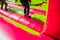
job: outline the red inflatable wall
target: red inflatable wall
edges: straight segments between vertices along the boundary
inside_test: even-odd
[[[59,5],[60,7],[60,2],[59,4],[60,0],[49,0],[49,2],[48,13],[47,24],[47,28],[45,33],[46,33],[53,36],[54,37],[60,40],[60,24],[59,26],[60,22],[60,15],[59,10],[60,12],[59,7],[60,9]]]

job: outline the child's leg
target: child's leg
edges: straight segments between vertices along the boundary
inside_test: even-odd
[[[30,19],[31,17],[29,14],[30,10],[30,6],[28,5],[26,9],[27,9],[26,11],[27,13],[27,15]]]
[[[1,4],[1,9],[3,9],[3,1]]]
[[[24,9],[24,13],[25,15],[29,15],[30,7],[29,6],[25,6]]]
[[[7,8],[7,3],[5,3],[5,11]]]
[[[24,13],[26,16],[26,6],[24,6]]]
[[[7,4],[8,3],[4,2],[5,6],[5,10],[7,10]]]
[[[27,5],[27,11],[26,9],[27,12],[28,17],[29,15],[30,7],[28,6]]]

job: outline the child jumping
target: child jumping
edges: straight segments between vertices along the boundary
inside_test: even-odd
[[[30,8],[31,0],[21,0],[19,1],[23,4],[24,8],[24,12],[25,16],[31,17],[29,15]]]

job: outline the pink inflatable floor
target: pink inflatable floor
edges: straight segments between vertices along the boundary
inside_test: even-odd
[[[30,34],[23,30],[19,28],[18,28],[12,24],[8,22],[7,22],[2,18],[0,18],[0,40],[53,40],[53,39],[43,34],[42,34],[39,36],[35,36],[31,34]]]

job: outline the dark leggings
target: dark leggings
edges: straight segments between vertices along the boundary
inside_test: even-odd
[[[27,7],[25,4],[24,7],[24,14],[29,15],[30,8],[28,4]]]
[[[7,3],[6,2],[2,2],[1,5],[1,9],[3,9],[3,4],[5,4],[5,11],[7,8]]]
[[[28,2],[23,2],[25,1],[21,0],[22,5],[23,3],[24,9],[24,13],[25,15],[29,15],[30,7]]]

